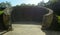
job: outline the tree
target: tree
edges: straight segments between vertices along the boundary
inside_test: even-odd
[[[8,1],[4,2],[1,2],[0,4],[0,8],[2,8],[11,7],[11,6],[10,2],[6,2]]]
[[[3,1],[1,4],[0,2],[0,7],[5,7],[5,3]]]
[[[51,0],[47,3],[45,4],[48,4],[44,7],[47,7],[51,9],[58,15],[60,15],[60,1],[59,3],[60,0]]]
[[[27,4],[23,3],[19,6],[27,6],[25,5]]]
[[[60,1],[58,0],[49,0],[49,1],[54,3]]]
[[[42,2],[38,3],[38,6],[45,6],[45,5],[44,1],[40,1]]]
[[[10,2],[5,1],[7,2],[5,3],[7,8],[8,5],[8,7],[12,7],[11,6]]]

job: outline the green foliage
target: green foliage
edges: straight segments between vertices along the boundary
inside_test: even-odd
[[[52,9],[57,15],[60,15],[60,1],[59,3],[60,0],[56,0],[58,1],[54,0],[54,2],[52,1],[48,1],[50,2],[46,3],[45,7]]]
[[[12,7],[11,6],[10,2],[5,1],[7,2],[5,3],[8,7]]]
[[[60,23],[60,16],[58,16],[58,23]]]
[[[27,5],[23,3],[19,6],[25,6]]]
[[[44,1],[40,1],[42,2],[38,3],[38,6],[45,6],[45,5]]]
[[[32,6],[37,6],[33,4],[27,4],[23,3],[20,5],[16,5],[16,7],[20,7],[18,6],[22,7],[27,6],[25,7]],[[14,5],[14,7],[15,7],[15,6]]]
[[[8,1],[4,2],[1,2],[0,4],[0,8],[4,8],[9,7],[11,6],[10,2],[6,2]]]
[[[6,2],[8,1],[4,2],[1,2],[0,5],[0,11],[1,11],[8,7],[12,7],[11,6],[10,2]]]
[[[49,1],[54,3],[60,1],[58,0],[49,0]]]
[[[0,16],[3,12],[4,11],[0,11]]]

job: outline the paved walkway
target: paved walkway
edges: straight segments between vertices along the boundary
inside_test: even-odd
[[[54,31],[42,31],[41,29],[41,25],[37,25],[27,24],[15,24],[11,25],[13,26],[13,31],[8,32],[3,35],[60,35],[60,32]]]

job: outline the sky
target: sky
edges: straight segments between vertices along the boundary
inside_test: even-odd
[[[38,3],[42,1],[43,0],[0,0],[0,4],[2,2],[6,2],[7,1],[11,3],[13,5],[11,6],[19,5],[23,3],[28,4],[33,4],[37,5]],[[44,0],[45,3],[49,1],[50,0]]]

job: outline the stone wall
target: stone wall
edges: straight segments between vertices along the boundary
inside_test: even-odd
[[[45,14],[43,17],[42,25],[42,29],[46,29],[50,27],[53,19],[53,11],[49,9],[47,7],[47,10],[49,10],[49,13]]]
[[[11,13],[12,9],[13,8],[9,7],[5,9],[4,8],[3,20],[4,25],[6,30],[9,30],[7,29],[11,30],[12,28],[11,17]]]
[[[12,10],[11,12],[10,10],[11,14],[11,21],[14,22],[26,21],[30,21],[41,22],[42,24],[42,28],[45,29],[49,27],[50,27],[51,23],[53,19],[53,11],[48,8],[43,7],[31,6],[25,6],[21,7],[20,6],[16,7],[13,7]]]
[[[42,7],[40,7],[34,6],[36,7],[28,6],[27,7],[25,6],[23,7],[13,7],[12,13],[11,18],[12,16],[12,21],[14,22],[27,21],[33,21],[38,22],[42,22],[43,18],[43,14],[44,15],[48,13],[48,10]]]

